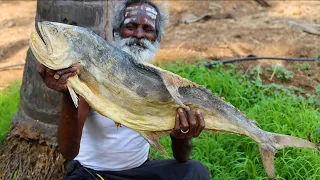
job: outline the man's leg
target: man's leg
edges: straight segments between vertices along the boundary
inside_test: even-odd
[[[106,179],[115,180],[129,179],[144,180],[210,180],[210,174],[208,170],[200,161],[190,160],[185,163],[179,163],[175,160],[156,160],[152,161],[148,161],[139,167],[133,169],[121,171],[107,171],[105,172],[99,171],[96,172]]]
[[[89,170],[85,168],[77,161],[74,160],[70,162],[67,172],[66,176],[62,179],[65,180],[95,180],[97,179],[93,173]]]

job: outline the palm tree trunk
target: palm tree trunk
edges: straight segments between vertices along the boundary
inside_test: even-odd
[[[61,105],[61,94],[52,90],[47,88],[38,74],[37,71],[39,64],[29,49],[27,53],[26,62],[24,69],[23,81],[20,92],[20,102],[18,111],[12,120],[11,129],[1,149],[0,156],[0,179],[13,179],[14,176],[18,179],[61,179],[64,174],[66,162],[58,151],[57,142],[57,130]],[[106,38],[109,32],[107,22],[108,4],[107,0],[84,0],[80,1],[74,0],[37,0],[37,7],[36,22],[43,21],[52,21],[81,26],[91,29],[102,37]]]

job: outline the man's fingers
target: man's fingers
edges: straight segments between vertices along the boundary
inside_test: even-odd
[[[46,76],[54,77],[52,76],[54,75],[56,71],[52,70],[53,69],[46,68]]]
[[[46,73],[46,67],[43,65],[41,63],[38,69],[38,72],[41,78],[44,80]]]
[[[192,110],[188,105],[186,109],[185,107],[186,114],[187,112],[187,117],[189,125],[189,133],[192,135],[194,135],[196,131],[196,127],[197,123],[196,119],[194,118],[194,114]]]
[[[60,83],[65,84],[66,83],[68,78],[72,76],[76,75],[76,72],[71,72],[69,73],[64,74],[60,77],[59,82]]]
[[[198,110],[194,113],[191,108],[187,106],[184,111],[182,108],[178,108],[175,120],[175,125],[170,134],[175,136],[173,137],[188,139],[193,137],[197,137],[201,134],[202,130],[205,128],[205,122],[202,113]]]
[[[64,69],[56,71],[56,75],[57,74],[61,76],[65,74],[76,72],[77,72],[78,68],[78,66],[74,66]]]
[[[201,114],[200,110],[196,110],[196,117],[198,121],[198,125],[196,129],[195,137],[198,137],[202,131],[205,127],[205,123],[202,113]]]
[[[179,137],[180,131],[180,124],[179,115],[177,112],[175,120],[175,125],[171,133],[172,134],[177,137],[178,135]]]
[[[182,109],[183,108],[179,108],[178,111],[180,123],[180,126],[181,130],[186,132],[189,131],[189,125],[186,115]]]

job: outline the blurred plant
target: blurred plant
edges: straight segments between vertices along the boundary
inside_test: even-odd
[[[260,65],[259,65],[255,66],[255,67],[251,69],[249,73],[251,74],[249,75],[254,75],[255,77],[255,74],[257,78],[260,79],[260,75],[262,75],[262,69]]]
[[[315,88],[315,90],[318,96],[320,96],[320,84],[318,84]]]
[[[312,67],[308,64],[295,64],[291,66],[291,69],[302,70],[310,70],[311,68]]]
[[[294,77],[292,72],[288,70],[281,66],[276,65],[272,65],[271,67],[265,69],[274,73],[272,74],[275,75],[278,79],[282,79],[287,81],[288,80]]]

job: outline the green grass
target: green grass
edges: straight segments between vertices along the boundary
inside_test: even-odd
[[[0,141],[1,143],[9,131],[12,117],[14,116],[17,111],[19,103],[20,96],[19,92],[21,84],[19,82],[15,82],[10,86],[6,88],[0,92]]]
[[[314,143],[320,143],[320,121],[319,104],[315,101],[310,101],[304,97],[303,91],[297,92],[295,88],[287,89],[280,85],[263,85],[257,76],[252,76],[252,73],[247,74],[238,70],[233,65],[219,66],[212,69],[179,63],[166,65],[162,67],[197,83],[205,86],[224,98],[238,108],[252,119],[255,119],[263,130],[273,132],[291,135],[306,139],[309,133],[312,133]],[[193,150],[191,159],[202,161],[211,172],[211,178],[216,180],[225,179],[268,179],[263,167],[258,148],[256,142],[247,137],[228,134],[205,132],[199,138],[193,139]],[[313,150],[307,149],[301,149],[287,148],[278,151],[275,158],[276,179],[308,179],[313,180],[320,179],[320,153]],[[161,141],[171,156],[170,137],[163,137]],[[151,159],[163,159],[164,157],[153,149],[151,149]],[[314,99],[316,95],[308,95]]]

